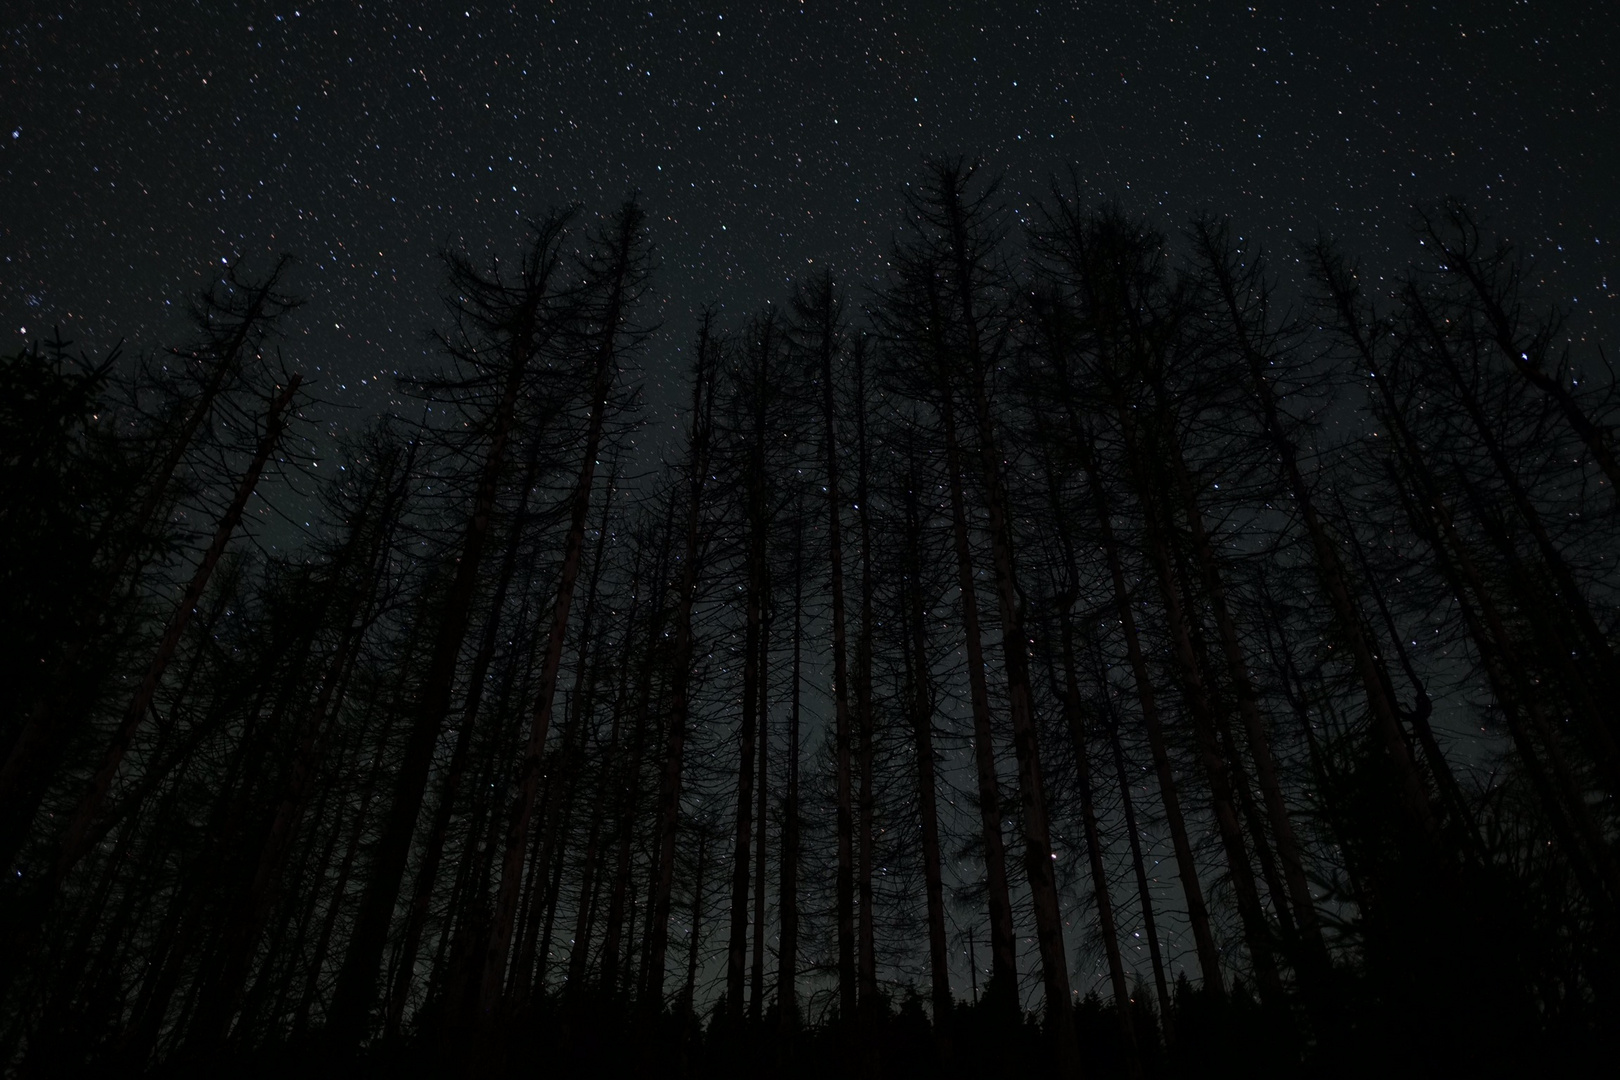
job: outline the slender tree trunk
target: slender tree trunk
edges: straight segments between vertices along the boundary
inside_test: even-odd
[[[798,519],[794,533],[792,655],[787,760],[779,870],[779,903],[780,925],[777,996],[783,1046],[789,1045],[799,1022],[797,999],[798,937],[799,781],[800,717],[802,665],[803,549],[803,520]]]
[[[466,695],[456,741],[440,787],[440,792],[414,885],[393,986],[389,997],[385,1030],[390,1037],[397,1036],[409,995],[433,892],[436,887],[445,844],[466,765],[488,673],[498,644],[503,611],[516,570],[530,494],[539,469],[539,439],[534,439],[529,450],[512,523],[479,645],[469,672]],[[536,552],[526,561],[531,574]]]
[[[872,676],[874,622],[873,599],[874,583],[868,477],[870,460],[866,422],[869,409],[864,339],[857,339],[854,356],[855,446],[857,461],[856,505],[860,542],[860,627],[856,643],[855,682],[858,768],[859,766],[857,879],[859,906],[857,968],[861,1003],[876,1009],[877,1003],[874,894],[873,879],[876,833],[874,814],[874,715]]]
[[[1187,830],[1158,705],[1158,698],[1142,646],[1126,576],[1120,542],[1113,528],[1113,511],[1097,457],[1094,435],[1082,417],[1082,406],[1070,373],[1076,350],[1060,323],[1046,318],[1040,327],[1052,354],[1050,370],[1065,412],[1070,442],[1085,473],[1112,588],[1113,607],[1122,632],[1164,810],[1204,986],[1218,997],[1224,997],[1224,985],[1205,902]],[[1133,851],[1139,838],[1132,828]],[[1144,911],[1151,910],[1144,893]],[[1171,1014],[1164,1013],[1167,1025]]]
[[[671,692],[668,739],[659,791],[652,909],[646,952],[647,977],[642,981],[644,1006],[649,1009],[662,1008],[670,912],[674,880],[676,841],[679,827],[684,753],[689,717],[689,685],[694,644],[692,618],[703,551],[703,501],[708,473],[713,401],[714,342],[706,319],[699,338],[686,483],[688,494],[683,558],[675,612],[674,647],[670,670]]]
[[[540,295],[534,295],[514,331],[500,400],[492,417],[492,432],[456,563],[455,573],[439,619],[431,654],[414,709],[415,716],[394,780],[391,807],[376,849],[333,998],[327,1030],[337,1045],[354,1046],[364,1035],[375,1000],[378,975],[432,762],[433,752],[450,705],[455,674],[467,628],[508,443],[539,314]]]
[[[590,405],[583,459],[574,492],[570,524],[565,543],[557,593],[530,734],[519,767],[516,805],[507,833],[479,1004],[481,1022],[491,1021],[500,1001],[519,894],[526,842],[542,777],[542,760],[553,709],[555,692],[575,585],[580,567],[596,465],[620,355],[623,324],[633,287],[634,249],[640,225],[640,212],[633,204],[625,207],[615,225],[614,244],[605,278],[607,293],[601,318],[600,339],[595,343]]]
[[[1062,588],[1054,600],[1058,620],[1063,676],[1059,695],[1075,758],[1083,829],[1100,934],[1103,940],[1117,1014],[1125,1040],[1129,1066],[1132,1076],[1141,1076],[1142,1066],[1134,1025],[1130,993],[1125,977],[1111,893],[1106,872],[1092,784],[1086,710],[1081,696],[1072,613],[1079,587],[1078,563],[1055,475],[1049,467],[1045,470],[1050,511],[1062,554]]]
[[[1418,837],[1431,846],[1438,836],[1438,827],[1426,791],[1400,726],[1398,706],[1381,681],[1377,651],[1352,596],[1349,578],[1325,525],[1321,522],[1297,463],[1296,451],[1281,429],[1273,389],[1260,370],[1261,357],[1255,348],[1247,348],[1252,383],[1256,384],[1274,445],[1279,449],[1292,489],[1311,538],[1318,570],[1344,634],[1348,638],[1385,752],[1395,770],[1401,789],[1401,804]],[[1372,340],[1365,335],[1356,291],[1320,249],[1315,253],[1319,278],[1328,289],[1345,337],[1373,377],[1380,396],[1388,393]],[[1236,300],[1228,298],[1228,309],[1236,308]]]
[[[835,898],[840,1015],[847,1020],[855,1015],[858,1004],[856,958],[854,831],[852,780],[852,737],[849,695],[840,475],[833,364],[839,346],[840,330],[837,320],[837,302],[830,276],[816,282],[813,306],[808,313],[816,320],[813,330],[817,347],[822,401],[823,441],[827,498],[833,664],[836,806],[835,835],[837,870]]]
[[[1030,885],[1047,1007],[1047,1025],[1057,1051],[1059,1075],[1078,1076],[1080,1068],[1073,1029],[1073,1014],[1061,908],[1057,890],[1029,672],[1029,641],[1017,582],[1013,533],[987,380],[992,361],[982,331],[984,318],[977,286],[980,272],[971,254],[974,245],[963,197],[967,175],[941,173],[941,179],[949,181],[940,204],[947,230],[955,290],[954,302],[965,337],[965,351],[991,545],[993,574],[1001,619],[1001,636],[1023,821],[1026,877]],[[948,400],[951,388],[942,385],[942,397]]]
[[[744,655],[743,695],[739,742],[736,821],[732,857],[732,873],[726,973],[727,1015],[734,1027],[740,1024],[745,1013],[744,982],[746,972],[751,828],[754,796],[756,713],[758,700],[760,616],[762,600],[758,590],[759,569],[751,567],[746,603],[747,607]],[[760,546],[757,538],[751,546]]]
[[[923,561],[915,466],[913,462],[906,491],[906,550],[908,583],[905,590],[908,607],[905,616],[910,632],[908,663],[910,682],[909,706],[917,759],[918,792],[929,936],[930,975],[936,1035],[948,1038],[947,1024],[953,1005],[950,981],[937,803],[933,734],[934,705],[927,634],[927,618],[923,590]]]
[[[524,994],[524,998],[544,998],[563,874],[566,868],[565,842],[572,829],[577,783],[571,779],[564,799],[558,828],[550,837],[551,850],[549,854],[550,880],[540,904],[544,916],[531,911],[531,926],[537,922],[541,923],[538,946],[533,943],[535,935],[532,930],[527,934],[508,991]],[[542,866],[547,864],[547,854],[537,860]]]
[[[1281,1000],[1281,985],[1271,947],[1270,935],[1242,836],[1228,764],[1218,745],[1212,703],[1197,659],[1186,614],[1175,577],[1174,561],[1153,493],[1155,483],[1143,460],[1134,464],[1136,493],[1142,504],[1149,552],[1161,593],[1172,644],[1200,754],[1210,786],[1211,800],[1256,977],[1263,997],[1268,1003]],[[1121,423],[1127,426],[1128,438],[1135,445],[1134,425],[1122,406]],[[1135,460],[1149,452],[1136,444],[1129,452]]]
[[[380,573],[390,545],[403,491],[384,492],[396,482],[390,468],[374,481],[366,503],[359,508],[350,529],[350,537],[333,564],[329,589],[341,589],[346,568],[360,554],[361,579],[348,585],[354,596],[342,616],[343,635],[322,679],[316,697],[299,726],[301,734],[276,811],[260,841],[258,860],[250,881],[224,931],[215,964],[218,974],[203,996],[189,1036],[204,1051],[224,1038],[245,990],[253,954],[278,893],[277,885],[302,819],[337,716],[338,688],[344,686],[373,620],[380,587]],[[376,525],[367,519],[374,515],[381,519]]]
[[[1172,1001],[1156,925],[1153,902],[1142,851],[1140,834],[1135,813],[1132,787],[1119,737],[1117,725],[1109,725],[1109,739],[1121,794],[1122,810],[1129,836],[1132,859],[1143,923],[1143,934],[1147,938],[1161,1020],[1168,1037],[1173,1020]]]
[[[1224,981],[1209,924],[1209,917],[1186,827],[1169,752],[1157,704],[1157,695],[1140,641],[1118,541],[1112,525],[1112,510],[1088,442],[1084,457],[1113,588],[1115,611],[1122,627],[1139,702],[1174,851],[1204,985],[1218,996],[1224,996]]]
[[[671,497],[668,501],[651,583],[652,607],[647,624],[646,641],[639,660],[638,683],[629,763],[618,778],[619,796],[616,801],[615,869],[604,933],[601,973],[602,986],[613,994],[620,990],[621,936],[631,889],[632,832],[635,826],[641,781],[642,762],[651,718],[655,660],[664,631],[665,604],[669,593],[667,581],[674,538],[674,516],[678,499]]]
[[[686,975],[682,999],[682,1010],[689,1019],[695,1013],[695,988],[698,966],[702,921],[708,837],[706,833],[700,835],[697,865],[693,891]]]
[[[1017,583],[1010,522],[1007,518],[999,454],[994,443],[989,404],[980,378],[976,409],[993,559],[1002,626],[1002,642],[1023,816],[1026,876],[1031,889],[1051,1037],[1058,1048],[1060,1074],[1079,1075],[1066,947],[1064,943],[1062,913],[1057,887],[1029,675],[1028,640]]]
[[[561,763],[566,791],[562,819],[570,820],[585,752],[595,714],[596,680],[587,674],[600,662],[596,655],[598,644],[594,630],[604,555],[612,521],[613,496],[618,482],[618,466],[616,458],[607,481],[586,590],[571,698],[573,718],[569,726]],[[539,858],[555,860],[554,882],[547,895],[545,933],[532,990],[536,995],[543,991],[542,974],[547,961],[563,862],[563,848],[568,834],[566,825],[549,830]],[[537,968],[532,930],[523,935],[512,985],[520,1006],[531,991],[529,973]]]
[[[271,402],[263,435],[207,550],[197,568],[136,691],[126,709],[120,725],[59,844],[55,866],[44,890],[47,904],[71,869],[88,851],[85,840],[94,825],[135,734],[146,717],[158,687],[216,567],[245,512],[246,505],[287,425],[285,414],[302,379],[296,372]]]
[[[318,999],[320,977],[325,968],[331,942],[365,833],[382,770],[383,759],[399,714],[385,702],[381,706],[385,719],[375,738],[375,748],[368,766],[361,774],[364,778],[345,850],[330,891],[331,896],[310,962],[305,986],[294,1021],[294,1036],[301,1036],[306,1029],[310,1014]],[[402,653],[407,665],[416,658],[415,640],[409,640]],[[421,626],[424,612],[419,610],[412,626]],[[364,746],[365,725],[360,725],[362,738],[360,746]],[[425,598],[420,608],[426,608]]]
[[[144,488],[144,495],[132,518],[109,514],[95,545],[102,549],[109,543],[108,532],[117,528],[122,534],[112,541],[114,553],[105,573],[105,589],[91,622],[62,650],[45,685],[60,688],[37,701],[9,748],[0,771],[0,866],[10,867],[25,840],[62,755],[80,723],[71,699],[79,690],[75,671],[117,607],[116,594],[169,496],[173,478],[201,425],[208,417],[231,375],[241,368],[242,355],[258,327],[296,304],[273,291],[290,259],[283,257],[265,280],[253,288],[231,331],[212,349],[214,362]]]
[[[616,767],[623,719],[628,703],[629,655],[618,657],[619,681],[613,707],[612,724],[607,748],[601,764],[596,796],[593,803],[580,891],[580,898],[567,981],[569,989],[577,989],[583,984],[588,966],[590,941],[594,929],[597,898],[604,858],[599,846],[601,833],[606,824],[606,815],[619,775]],[[642,551],[638,546],[630,581],[630,604],[626,616],[622,643],[627,653],[636,628],[636,616],[641,600]],[[638,736],[632,755],[635,769],[639,772],[641,740]],[[656,562],[654,588],[661,588],[662,554]]]
[[[756,1024],[762,1019],[765,993],[766,908],[769,790],[769,661],[771,613],[770,585],[767,581],[759,645],[759,707],[758,756],[759,764],[755,814],[757,819],[756,834],[752,959],[750,978],[749,1016]]]
[[[973,567],[969,542],[959,446],[949,388],[941,386],[940,413],[946,449],[953,532],[969,682],[981,828],[984,840],[987,894],[991,932],[991,979],[999,987],[1015,987],[1017,983],[1015,944],[1002,834],[999,786],[995,766],[988,693]]]
[[[758,340],[751,344],[744,394],[749,410],[744,512],[746,519],[747,543],[741,715],[738,736],[739,754],[729,930],[726,971],[727,1013],[734,1027],[740,1024],[745,1014],[744,985],[748,946],[750,847],[754,810],[755,741],[761,703],[763,620],[768,601],[767,559],[768,555],[766,430],[769,368],[773,347],[773,323],[766,319],[757,328]],[[758,825],[763,842],[765,817],[760,813]]]
[[[1170,446],[1171,463],[1205,591],[1214,619],[1228,676],[1231,682],[1281,867],[1282,875],[1297,926],[1298,954],[1293,958],[1317,1005],[1318,1019],[1329,1017],[1327,978],[1331,965],[1304,866],[1302,850],[1283,796],[1265,720],[1259,709],[1259,695],[1251,677],[1234,619],[1227,604],[1225,583],[1199,508],[1189,471],[1178,447]],[[1277,903],[1280,916],[1284,905]]]

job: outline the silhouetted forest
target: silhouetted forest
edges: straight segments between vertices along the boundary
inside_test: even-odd
[[[951,159],[928,164],[904,193],[884,284],[857,289],[822,271],[747,319],[707,315],[687,347],[654,355],[652,229],[637,206],[549,214],[498,262],[447,252],[437,368],[400,381],[407,403],[314,462],[298,432],[321,389],[282,335],[296,318],[290,266],[230,270],[196,303],[193,340],[168,350],[89,357],[61,339],[40,341],[0,361],[0,735],[0,1058],[11,1075],[1024,1076],[1554,1075],[1611,1048],[1620,972],[1620,611],[1616,382],[1603,354],[1537,296],[1520,258],[1456,202],[1416,215],[1406,267],[1369,275],[1327,239],[1266,258],[1221,217],[1201,215],[1172,237],[1060,185],[1017,221],[979,169]],[[651,369],[682,386],[674,420],[654,430],[638,380]]]

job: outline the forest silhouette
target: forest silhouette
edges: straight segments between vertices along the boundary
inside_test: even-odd
[[[282,338],[298,317],[290,258],[259,274],[233,266],[197,301],[188,345],[93,357],[54,337],[0,359],[0,656],[0,1059],[9,1075],[926,1076],[1557,1075],[1606,1058],[1615,1040],[1620,902],[1620,475],[1615,380],[1603,352],[1536,296],[1522,257],[1454,200],[1414,214],[1407,266],[1374,276],[1325,238],[1269,260],[1219,215],[1197,216],[1173,237],[1061,184],[1017,222],[981,167],[931,160],[898,200],[886,277],[863,291],[824,271],[734,324],[709,309],[687,348],[655,358],[653,230],[635,201],[606,213],[560,210],[530,222],[524,248],[488,262],[446,251],[437,368],[400,379],[407,402],[317,463],[298,448],[322,388]],[[638,373],[656,365],[683,386],[667,445],[652,439]],[[314,508],[299,547],[260,542],[293,499]]]

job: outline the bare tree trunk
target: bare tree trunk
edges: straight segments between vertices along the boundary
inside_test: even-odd
[[[1175,576],[1174,559],[1153,491],[1158,490],[1150,464],[1151,444],[1145,448],[1123,400],[1117,402],[1121,423],[1127,433],[1134,483],[1142,507],[1149,553],[1165,610],[1171,641],[1200,754],[1210,786],[1211,801],[1260,991],[1267,1003],[1281,1000],[1281,984],[1271,947],[1270,935],[1242,836],[1228,764],[1218,745],[1212,702],[1196,654],[1187,617]]]
[[[765,609],[760,630],[759,657],[759,721],[758,744],[759,771],[755,813],[757,821],[755,865],[752,959],[750,979],[751,986],[749,1008],[750,1019],[756,1023],[762,1019],[765,992],[766,908],[769,790],[769,659],[771,612],[770,587],[767,583]]]
[[[615,458],[607,482],[591,564],[577,650],[575,678],[570,699],[573,714],[558,767],[564,778],[563,811],[558,823],[549,830],[539,856],[541,862],[554,861],[553,883],[546,895],[546,926],[537,969],[532,918],[527,932],[523,934],[508,992],[516,997],[515,1005],[521,1005],[530,993],[532,971],[534,994],[543,992],[543,973],[547,960],[567,837],[567,823],[570,819],[595,709],[595,680],[587,677],[592,665],[599,663],[596,654],[595,617],[604,555],[612,519],[613,496],[618,480],[618,462]]]
[[[1051,352],[1050,368],[1065,414],[1070,444],[1086,476],[1103,553],[1108,564],[1115,614],[1119,621],[1158,784],[1204,986],[1219,997],[1224,996],[1224,985],[1205,901],[1187,831],[1154,686],[1139,633],[1119,540],[1113,525],[1113,510],[1098,462],[1094,436],[1082,414],[1082,405],[1070,375],[1077,349],[1061,320],[1043,319],[1040,329]],[[1151,909],[1140,874],[1141,868],[1138,836],[1133,826],[1131,837],[1142,883],[1144,912]],[[1161,995],[1168,1003],[1168,991]]]
[[[908,607],[904,615],[910,631],[908,665],[911,682],[910,715],[916,747],[919,809],[921,827],[929,940],[931,989],[936,1035],[948,1039],[947,1023],[953,1007],[948,957],[932,732],[934,709],[922,578],[921,523],[918,504],[915,465],[913,461],[905,494],[907,572],[909,579],[906,590]]]
[[[108,515],[97,538],[97,548],[106,547],[110,530],[121,533],[111,539],[114,552],[105,574],[105,591],[92,619],[59,654],[44,685],[57,688],[37,701],[9,747],[0,770],[0,865],[11,866],[26,837],[62,755],[81,721],[69,714],[71,697],[79,690],[74,673],[116,607],[116,594],[170,494],[170,485],[198,430],[213,410],[230,377],[240,369],[244,351],[263,326],[298,303],[274,291],[290,259],[283,257],[265,280],[250,289],[245,305],[223,312],[236,321],[228,333],[204,347],[214,362],[144,487],[144,496],[132,516]],[[213,294],[204,301],[210,318],[221,311]],[[189,358],[203,359],[199,351]]]
[[[19,935],[49,909],[63,880],[89,849],[87,841],[134,736],[145,719],[168,664],[173,657],[213,573],[245,511],[270,456],[278,444],[286,426],[285,413],[302,380],[295,372],[270,404],[264,430],[251,461],[175,611],[95,775],[81,799],[61,840],[51,872],[36,888],[35,911],[18,919],[12,933]]]
[[[744,982],[748,948],[750,845],[755,796],[754,785],[756,731],[762,699],[763,624],[768,603],[767,440],[767,399],[774,342],[774,320],[766,319],[756,324],[756,340],[750,344],[741,396],[747,407],[747,459],[745,463],[745,512],[747,536],[744,638],[736,820],[732,865],[732,886],[726,972],[727,1012],[732,1025],[739,1025],[745,1013]],[[762,812],[757,823],[763,844],[765,824]]]
[[[440,794],[413,889],[395,977],[386,1012],[385,1033],[391,1037],[397,1035],[407,1003],[422,938],[459,787],[465,769],[488,672],[498,645],[502,614],[516,569],[530,495],[539,467],[539,442],[537,438],[530,448],[512,524],[477,653],[470,669],[457,739],[440,786]],[[528,568],[532,571],[534,556],[530,556]]]
[[[860,626],[856,646],[855,679],[858,768],[859,766],[857,876],[859,909],[857,963],[860,1002],[875,1007],[877,998],[873,872],[875,859],[874,783],[874,720],[872,676],[874,623],[872,549],[868,475],[870,454],[866,424],[868,410],[866,369],[867,357],[863,339],[857,339],[854,352],[855,442],[857,461],[856,507],[860,533]]]
[[[588,965],[590,941],[595,924],[595,912],[603,858],[599,847],[601,831],[605,827],[606,811],[619,775],[616,767],[621,733],[621,725],[628,703],[629,657],[623,654],[618,661],[620,677],[613,708],[612,725],[607,747],[600,768],[596,797],[593,803],[580,891],[579,909],[570,956],[567,986],[576,990],[583,983]],[[640,589],[643,553],[638,546],[630,582],[630,600],[622,642],[627,654],[636,628],[636,614],[641,601]],[[657,560],[653,587],[660,590],[663,561],[661,557]],[[635,768],[639,771],[640,738],[632,754]]]
[[[754,559],[764,553],[751,551],[744,650],[743,696],[739,743],[736,822],[733,848],[729,930],[726,971],[727,1015],[733,1026],[741,1023],[745,1012],[744,985],[747,949],[751,824],[754,796],[756,708],[758,703],[760,615],[763,600],[759,593],[759,571]],[[756,537],[750,547],[759,548],[761,538]]]
[[[344,632],[323,677],[315,699],[299,726],[302,731],[275,814],[261,838],[255,870],[226,927],[214,961],[217,974],[204,994],[188,1037],[204,1052],[224,1038],[245,990],[253,955],[277,895],[277,885],[305,810],[336,716],[336,694],[358,656],[366,632],[373,620],[378,590],[377,571],[389,548],[398,508],[397,493],[379,490],[395,481],[391,469],[374,481],[371,495],[384,501],[378,512],[380,528],[367,519],[374,513],[370,500],[357,511],[348,541],[335,560],[329,588],[341,588],[343,573],[363,543],[363,583],[350,584],[355,594],[343,615]]]
[[[517,962],[509,976],[508,992],[516,998],[516,1004],[545,995],[558,905],[566,863],[565,846],[572,827],[577,781],[577,772],[569,778],[557,827],[548,837],[548,850],[543,850],[535,862],[542,867],[549,867],[550,879],[538,904],[539,912],[531,908],[529,927],[525,933]]]
[[[799,772],[800,718],[802,663],[803,549],[803,522],[801,518],[795,521],[793,575],[794,587],[792,635],[791,690],[788,730],[787,772],[784,797],[782,834],[779,859],[779,910],[781,922],[779,944],[777,996],[783,1046],[789,1045],[799,1022],[796,987],[798,948]]]
[[[674,879],[676,840],[680,822],[680,802],[685,743],[689,718],[689,682],[694,643],[691,617],[697,591],[703,548],[703,501],[708,473],[712,418],[716,344],[710,334],[707,318],[700,332],[693,395],[692,422],[686,480],[688,495],[683,558],[675,616],[668,740],[659,792],[653,892],[646,952],[647,977],[642,982],[644,1007],[652,1011],[662,1007],[669,922]]]
[[[378,843],[333,998],[327,1029],[337,1044],[355,1045],[363,1036],[375,998],[378,974],[431,766],[433,750],[450,707],[455,671],[466,632],[506,450],[522,385],[539,298],[514,336],[501,398],[493,416],[492,433],[456,564],[456,571],[442,613],[416,706],[414,722],[395,778],[391,808]]]
[[[974,246],[964,195],[969,173],[948,166],[938,169],[941,197],[939,205],[946,226],[955,290],[954,301],[963,332],[973,419],[977,432],[981,474],[1001,626],[1001,639],[1023,821],[1025,874],[1030,885],[1047,1007],[1047,1025],[1057,1053],[1059,1075],[1079,1076],[1080,1068],[1073,1028],[1073,1015],[1061,909],[1057,890],[1029,674],[1029,643],[1016,576],[1014,541],[988,383],[991,358],[984,338],[978,281],[982,272],[971,253]],[[942,385],[942,399],[950,400],[950,387]]]
[[[1002,834],[999,786],[995,767],[988,692],[974,576],[968,534],[959,445],[948,387],[941,387],[940,414],[945,441],[954,540],[973,721],[980,819],[985,851],[986,881],[991,933],[991,979],[999,987],[1015,987],[1017,983],[1015,944]]]
[[[856,958],[854,820],[852,782],[852,722],[850,717],[840,478],[833,365],[841,340],[840,303],[830,276],[824,275],[813,283],[810,295],[800,298],[800,315],[813,342],[821,385],[824,459],[827,499],[832,628],[836,794],[835,832],[837,871],[835,898],[840,1015],[847,1020],[855,1015],[858,1005]]]
[[[499,1007],[519,894],[526,842],[542,776],[542,764],[575,585],[583,553],[585,531],[596,465],[622,345],[623,324],[635,290],[635,252],[642,216],[635,204],[625,205],[614,224],[613,245],[603,277],[607,293],[600,318],[600,339],[595,343],[590,408],[583,459],[574,492],[570,526],[566,538],[553,617],[546,648],[531,731],[519,767],[516,805],[507,833],[479,1003],[481,1021],[490,1022]]]
[[[1141,644],[1121,557],[1120,547],[1112,523],[1112,512],[1088,439],[1084,457],[1113,588],[1115,612],[1121,623],[1141,711],[1174,851],[1204,986],[1220,996],[1224,996],[1224,981],[1209,924],[1209,917],[1188,835],[1157,703],[1157,695]]]
[[[1126,983],[1110,887],[1107,878],[1093,792],[1085,708],[1079,682],[1072,613],[1079,589],[1078,561],[1056,478],[1049,464],[1045,470],[1050,510],[1062,554],[1062,586],[1054,601],[1058,620],[1063,676],[1059,695],[1075,758],[1083,827],[1099,931],[1103,940],[1117,1014],[1125,1040],[1129,1068],[1133,1076],[1141,1076],[1142,1066],[1131,1007],[1130,988]]]
[[[702,921],[708,837],[706,833],[700,835],[698,857],[692,898],[691,925],[688,945],[687,968],[682,1000],[682,1009],[687,1017],[693,1016],[695,1009],[695,986],[698,966]]]
[[[653,601],[639,663],[638,682],[629,763],[617,777],[618,796],[615,847],[615,867],[604,931],[601,972],[602,986],[612,994],[620,989],[621,936],[630,895],[635,813],[639,800],[642,764],[651,716],[655,658],[663,630],[667,589],[666,582],[673,539],[675,499],[671,498],[668,503],[650,587]]]
[[[1281,867],[1282,874],[1297,926],[1299,950],[1294,960],[1316,1003],[1318,1018],[1326,1020],[1330,1011],[1327,1000],[1330,961],[1304,867],[1302,851],[1284,798],[1267,730],[1234,619],[1227,604],[1224,579],[1199,508],[1189,470],[1179,448],[1172,444],[1168,449],[1184,517],[1187,521],[1204,588],[1214,619],[1227,672],[1232,685]],[[1166,412],[1161,387],[1155,387],[1162,412]],[[1284,908],[1277,903],[1280,916]]]
[[[1135,814],[1132,788],[1118,734],[1117,725],[1109,725],[1109,739],[1121,793],[1122,809],[1129,836],[1133,867],[1143,922],[1143,934],[1147,938],[1161,1020],[1169,1036],[1173,1018],[1172,1002],[1156,926],[1153,902],[1142,852],[1140,835]]]
[[[1431,846],[1438,837],[1438,827],[1425,788],[1400,727],[1398,706],[1380,676],[1382,671],[1376,650],[1352,595],[1350,580],[1325,524],[1320,520],[1298,465],[1295,449],[1282,431],[1273,389],[1260,369],[1261,355],[1254,347],[1247,348],[1251,378],[1260,399],[1273,445],[1277,447],[1311,539],[1318,571],[1342,629],[1351,646],[1381,741],[1400,782],[1402,808],[1422,839]],[[1344,335],[1375,377],[1381,394],[1386,390],[1373,345],[1362,325],[1357,286],[1333,261],[1325,248],[1320,247],[1313,253],[1319,279],[1329,292]],[[1238,310],[1234,291],[1226,291],[1228,311]]]

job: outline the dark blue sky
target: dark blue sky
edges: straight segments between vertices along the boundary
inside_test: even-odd
[[[653,398],[666,396],[694,308],[713,300],[738,313],[785,295],[794,276],[829,262],[853,281],[879,275],[905,184],[927,153],[982,154],[1018,208],[1073,164],[1086,186],[1172,228],[1200,205],[1226,212],[1279,253],[1322,227],[1391,268],[1408,252],[1401,226],[1412,201],[1462,194],[1537,253],[1552,299],[1575,308],[1575,328],[1617,326],[1611,243],[1620,243],[1620,128],[1614,108],[1616,33],[1603,5],[1495,0],[1464,3],[807,3],[668,4],[7,4],[0,49],[0,346],[10,348],[58,323],[81,342],[155,348],[184,338],[183,304],[226,259],[263,270],[281,250],[300,257],[292,287],[310,299],[292,323],[286,352],[317,376],[320,396],[368,412],[392,397],[392,372],[423,364],[427,328],[439,319],[437,248],[513,251],[522,216],[576,200],[601,211],[639,189],[661,263],[654,302],[665,329],[646,356]]]

